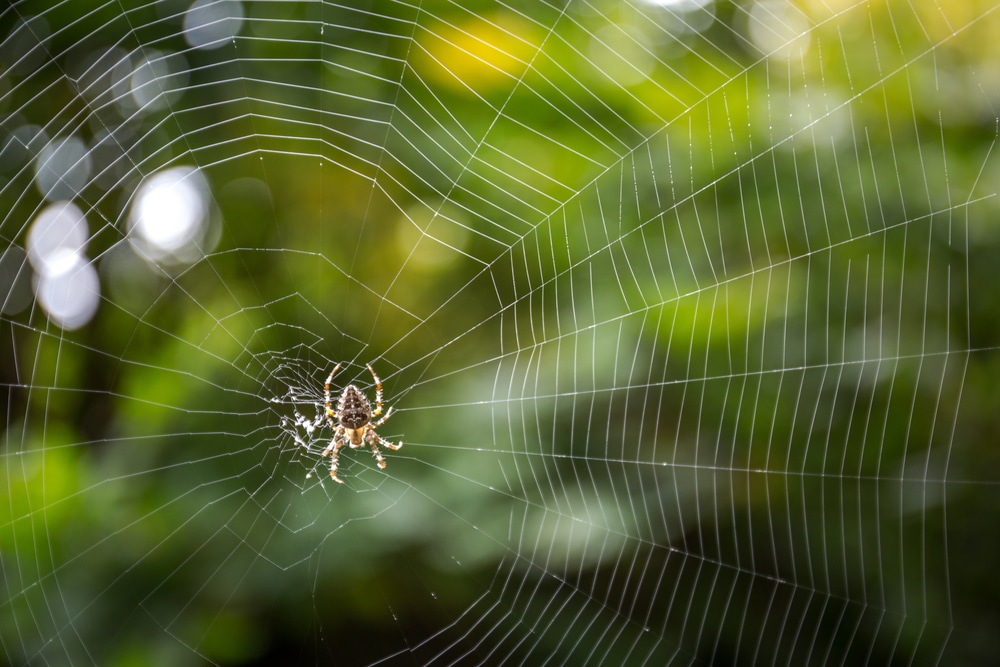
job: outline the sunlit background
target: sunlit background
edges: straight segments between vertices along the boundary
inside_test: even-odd
[[[0,11],[0,363],[5,409],[0,544],[0,654],[8,665],[345,664],[989,664],[1000,651],[995,517],[1000,510],[997,406],[1000,192],[1000,5],[994,0],[599,0],[560,2],[129,0],[85,3],[20,1]],[[382,380],[384,439],[404,444],[379,468],[370,450],[342,448],[338,484],[330,478],[328,408],[350,383],[376,401],[369,364]],[[323,383],[339,362],[328,398]]]

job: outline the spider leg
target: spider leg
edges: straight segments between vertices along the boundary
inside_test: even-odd
[[[373,430],[369,429],[366,433],[365,438],[370,445],[377,462],[380,469],[386,468],[386,463],[378,447],[381,444],[393,450],[398,450],[402,445],[402,443],[394,444],[386,440],[380,436]]]
[[[336,475],[339,467],[339,451],[344,443],[344,430],[343,426],[338,426],[330,443],[322,453],[324,457],[332,453],[331,460],[331,476],[334,481],[343,484],[343,481]]]
[[[376,386],[376,407],[371,416],[373,418],[378,416],[382,410],[382,386],[379,378],[375,373],[370,364],[366,364],[369,371],[374,379]]]
[[[324,389],[325,395],[325,412],[326,418],[332,429],[336,427],[332,419],[336,414],[331,406],[330,385],[335,374],[339,369],[342,364],[338,363],[327,378]]]
[[[384,469],[386,467],[386,463],[376,443],[377,442],[372,442],[371,447],[374,455],[377,460],[377,463],[380,469]]]
[[[369,424],[369,428],[374,428],[379,426],[386,421],[390,417],[393,412],[393,407],[390,407],[382,418]]]

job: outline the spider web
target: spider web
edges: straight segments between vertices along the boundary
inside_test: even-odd
[[[998,20],[996,2],[631,0],[554,3],[131,1],[18,3],[0,13],[0,194],[3,204],[0,287],[5,405],[0,642],[8,664],[754,664],[973,664],[997,653],[996,511],[996,327]],[[394,411],[377,433],[402,446],[380,471],[368,449],[340,451],[341,486],[330,479],[323,382],[340,362],[332,393],[352,382],[374,401],[370,362]]]

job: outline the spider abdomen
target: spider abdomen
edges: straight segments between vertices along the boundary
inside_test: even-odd
[[[338,403],[337,410],[339,421],[346,429],[357,430],[362,428],[369,423],[372,412],[370,403],[361,391],[354,385],[347,385],[343,391]]]

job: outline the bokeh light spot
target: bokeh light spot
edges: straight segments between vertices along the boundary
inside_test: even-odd
[[[213,49],[222,46],[238,34],[242,26],[244,14],[242,4],[237,0],[196,0],[187,11],[184,18],[184,35],[187,42],[196,49]]]
[[[156,263],[192,262],[200,255],[208,214],[207,187],[199,171],[189,167],[174,167],[158,173],[141,185],[136,195],[130,218],[130,239],[139,254]]]
[[[82,257],[88,241],[89,233],[86,220],[82,211],[72,202],[59,202],[44,209],[34,221],[27,236],[27,246],[28,258],[37,273],[50,276],[63,273],[76,264]]]
[[[149,51],[143,60],[138,63],[130,78],[131,95],[138,108],[147,112],[164,108],[174,104],[182,94],[188,82],[188,66],[186,60],[178,54]]]
[[[36,298],[51,320],[64,329],[69,330],[77,329],[90,321],[97,309],[100,297],[99,279],[93,265],[77,254],[75,263],[60,273],[52,274],[36,274],[34,285]]]
[[[13,27],[0,42],[0,62],[5,70],[19,76],[33,73],[45,64],[49,59],[47,48],[51,30],[46,20],[40,16],[30,16],[16,22]]]
[[[43,196],[50,201],[73,198],[78,195],[87,183],[91,173],[91,160],[87,146],[78,138],[72,136],[57,138],[46,144],[37,157],[35,165],[36,183]]]
[[[787,0],[760,0],[751,7],[749,18],[749,37],[761,52],[775,59],[789,59],[801,57],[808,51],[811,41],[809,21],[799,9]]]

